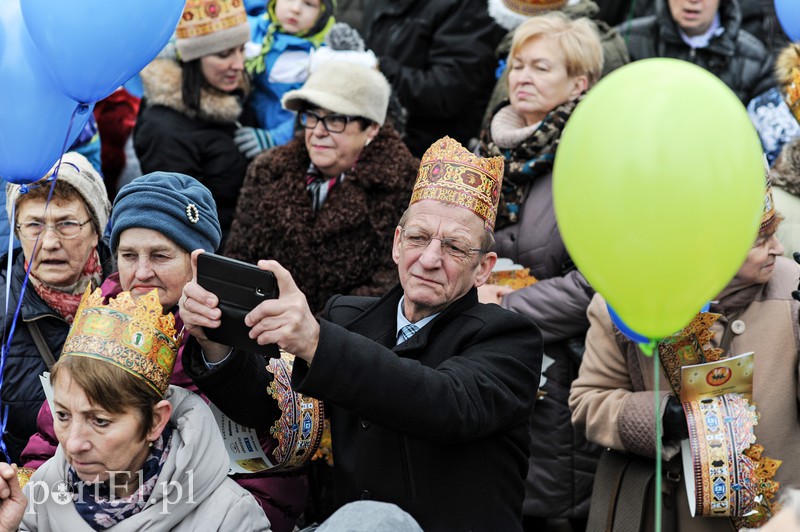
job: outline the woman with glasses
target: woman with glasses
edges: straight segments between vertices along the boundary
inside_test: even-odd
[[[8,255],[2,258],[1,300],[5,305],[2,336],[4,342],[12,337],[3,368],[0,402],[7,419],[2,438],[11,462],[18,462],[20,455],[30,436],[36,432],[37,413],[45,397],[39,378],[58,358],[82,295],[87,286],[98,287],[111,272],[113,264],[110,252],[102,237],[109,218],[110,206],[105,186],[101,177],[87,159],[78,153],[70,152],[40,182],[22,186],[8,183],[6,209],[16,238],[21,241],[21,248],[13,252],[11,267],[8,271]],[[57,168],[57,176],[49,205],[47,201]],[[5,291],[10,280],[10,292]],[[26,282],[26,269],[30,270]]]
[[[543,332],[545,359],[540,387],[546,394],[536,404],[531,422],[532,445],[524,508],[526,530],[549,530],[549,519],[571,519],[573,531],[583,530],[588,513],[596,451],[571,425],[567,398],[572,380],[577,376],[588,324],[586,313],[593,291],[571,260],[558,231],[552,196],[553,165],[563,128],[585,93],[599,80],[603,64],[602,46],[594,23],[585,18],[571,20],[560,11],[530,18],[515,29],[508,60],[508,99],[495,109],[490,125],[482,134],[481,154],[486,157],[501,155],[505,158],[505,171],[495,233],[497,254],[529,268],[538,283],[512,292],[508,287],[486,285],[478,289],[481,302],[494,303],[532,318]]]
[[[264,258],[275,259],[292,271],[315,313],[320,313],[326,301],[334,294],[380,295],[397,282],[396,268],[388,252],[391,247],[394,228],[408,200],[419,163],[410,153],[391,124],[385,122],[390,93],[388,81],[376,70],[345,61],[331,61],[315,70],[301,89],[288,92],[283,99],[283,107],[297,112],[303,136],[261,154],[249,166],[224,254],[251,263]]]

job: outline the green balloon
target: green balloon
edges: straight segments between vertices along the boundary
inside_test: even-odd
[[[760,141],[742,103],[724,83],[702,68],[680,60],[658,58],[634,62],[613,72],[594,87],[570,118],[564,130],[554,164],[553,194],[557,221],[566,247],[581,272],[597,291],[601,293],[631,329],[653,340],[681,330],[706,302],[714,298],[738,271],[755,239],[764,205],[765,179]]]

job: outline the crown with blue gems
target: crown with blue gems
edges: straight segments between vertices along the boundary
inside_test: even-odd
[[[106,303],[99,287],[93,293],[88,287],[81,301],[63,348],[61,356],[80,356],[108,362],[141,379],[161,396],[167,392],[181,337],[176,333],[174,316],[170,313],[164,314],[156,289],[135,299],[127,292],[123,292]]]
[[[409,205],[427,199],[431,199],[455,205],[470,210],[484,220],[486,231],[493,231],[496,218],[504,169],[503,157],[482,158],[473,154],[452,138],[446,136],[434,142],[423,155]]]

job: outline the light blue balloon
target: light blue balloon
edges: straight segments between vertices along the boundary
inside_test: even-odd
[[[70,130],[70,122],[79,104],[63,94],[53,82],[23,23],[20,7],[20,0],[0,0],[0,100],[2,107],[0,114],[0,178],[18,184],[36,181],[43,177],[62,154],[64,149],[76,139],[88,118],[92,108],[86,108],[84,114],[76,114]]]
[[[782,28],[788,37],[795,42],[800,41],[800,1],[796,0],[775,0],[775,11]]]
[[[154,58],[166,44],[174,31],[183,11],[185,0],[22,0],[22,11],[25,23],[37,48],[48,66],[53,78],[64,93],[76,101],[89,103],[103,99],[136,74]]]

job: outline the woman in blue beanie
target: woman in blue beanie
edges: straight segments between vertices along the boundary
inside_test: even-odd
[[[101,287],[106,298],[111,298],[123,291],[130,291],[135,298],[156,289],[165,312],[174,312],[178,331],[183,327],[178,311],[178,303],[184,284],[192,279],[191,252],[198,248],[214,253],[220,245],[221,233],[216,204],[210,191],[195,178],[175,172],[154,172],[135,179],[120,190],[114,202],[111,220],[111,248],[117,259],[119,271],[108,277]],[[305,503],[307,486],[304,473],[286,473],[278,476],[247,475],[234,479],[258,499],[275,531],[291,530]],[[32,437],[22,455],[22,463],[29,468],[36,468],[53,455],[58,444],[53,427],[53,418],[46,401],[38,416],[39,433]],[[182,343],[169,383],[198,393],[198,388],[186,374],[181,363]]]

